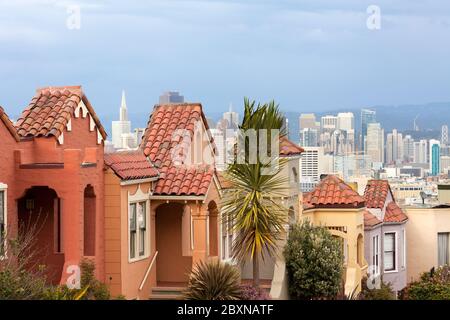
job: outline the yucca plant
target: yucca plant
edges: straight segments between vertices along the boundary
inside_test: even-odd
[[[189,279],[187,288],[183,295],[185,299],[190,300],[239,300],[241,295],[240,282],[240,273],[234,266],[217,261],[201,262],[194,267]]]

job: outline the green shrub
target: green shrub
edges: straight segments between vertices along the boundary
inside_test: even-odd
[[[293,226],[284,252],[289,279],[289,291],[292,298],[297,299],[331,299],[336,297],[339,291],[343,274],[343,255],[340,240],[333,237],[326,228],[312,225],[308,220],[301,224]]]
[[[106,285],[95,278],[95,263],[92,261],[87,259],[83,259],[80,264],[81,276],[81,288],[88,288],[86,293],[83,298],[85,300],[110,300],[111,296],[108,288]]]
[[[422,274],[419,280],[411,283],[400,293],[400,298],[404,300],[450,300],[450,266],[444,266],[436,269],[434,267],[430,272],[426,272]]]
[[[381,278],[380,288],[369,289],[367,285],[367,278],[362,279],[362,290],[359,296],[360,301],[361,300],[395,300],[395,295],[392,288],[391,284],[383,282]]]
[[[185,299],[190,300],[239,300],[241,295],[240,282],[240,275],[238,270],[234,266],[216,261],[210,262],[199,262],[190,275],[187,288],[183,295]]]

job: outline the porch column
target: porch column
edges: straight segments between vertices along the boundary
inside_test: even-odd
[[[198,262],[207,260],[207,227],[208,229],[207,220],[207,208],[200,204],[196,204],[195,206],[191,206],[192,211],[193,227],[193,242],[194,246],[192,256],[192,265],[195,266]]]

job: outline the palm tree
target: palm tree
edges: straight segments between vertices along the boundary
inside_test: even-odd
[[[258,153],[256,163],[250,163],[249,158],[253,154],[247,142],[244,150],[237,150],[243,152],[247,161],[243,163],[236,161],[229,165],[225,173],[225,177],[231,185],[224,194],[222,205],[223,211],[223,219],[229,222],[231,232],[237,235],[232,246],[232,255],[234,259],[244,264],[249,257],[253,263],[253,285],[258,288],[260,283],[259,274],[259,262],[261,257],[264,262],[266,255],[274,256],[276,249],[276,244],[283,230],[287,209],[282,206],[279,200],[285,191],[287,179],[283,177],[280,173],[286,162],[278,157],[278,153],[269,155],[277,159],[279,164],[273,174],[267,175],[264,171],[271,163],[263,163]],[[245,110],[240,132],[244,132],[249,129],[259,130],[264,129],[269,130],[273,129],[280,130],[280,135],[284,137],[283,118],[277,106],[273,101],[267,104],[255,106],[255,102],[244,99]],[[267,138],[269,144],[274,142],[268,133]],[[249,139],[241,134],[239,139]],[[259,141],[256,149],[262,148]]]

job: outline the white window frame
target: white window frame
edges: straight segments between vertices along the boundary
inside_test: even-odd
[[[403,240],[403,255],[402,253],[403,260],[402,267],[404,271],[406,269],[407,259],[407,255],[406,257],[407,252],[406,245],[407,245],[406,240],[406,229],[404,229],[402,230]]]
[[[227,263],[234,264],[234,260],[232,256],[232,252],[230,250],[230,241],[234,241],[235,237],[235,233],[229,233],[229,226],[228,222],[229,221],[225,222],[226,226],[226,233],[224,236],[224,231],[223,222],[224,216],[222,215],[220,230],[221,234],[220,235],[220,257],[222,261]]]
[[[127,233],[128,245],[127,250],[128,262],[131,263],[143,260],[149,258],[150,254],[150,247],[151,243],[150,239],[151,235],[150,222],[150,205],[149,194],[143,192],[141,189],[140,185],[139,185],[135,194],[132,195],[128,192],[127,211]],[[133,258],[131,258],[131,254],[130,247],[131,243],[130,230],[130,222],[131,212],[130,208],[132,204],[136,204],[136,213],[138,209],[139,204],[144,202],[145,204],[146,232],[144,246],[144,255],[140,256],[139,253],[140,234],[138,225],[138,221],[136,221],[136,256]],[[136,220],[137,218],[137,213],[136,214]]]
[[[397,231],[386,231],[388,232],[384,232],[383,241],[383,269],[385,274],[394,273],[398,272],[398,236]],[[385,262],[384,264],[385,258],[384,238],[386,235],[387,234],[394,234],[394,242],[395,240],[394,248],[395,246],[394,259],[395,269],[391,270],[385,270]]]
[[[6,184],[0,182],[0,192],[3,192],[3,204],[4,224],[4,228],[5,234],[7,234],[8,222],[7,199],[8,195],[7,191],[8,187]],[[0,260],[2,260],[7,257],[7,253],[5,251],[4,255],[0,255]],[[1,246],[2,244],[6,250],[6,237],[5,235],[4,243],[0,243]]]
[[[376,255],[378,258],[377,265],[374,265],[375,269],[374,268],[375,273],[374,276],[376,276],[380,275],[381,269],[381,261],[382,261],[381,257],[380,238],[380,234],[375,234],[377,235],[372,236],[372,240],[371,244],[372,248],[372,263],[374,262]],[[374,245],[376,240],[376,249]]]

